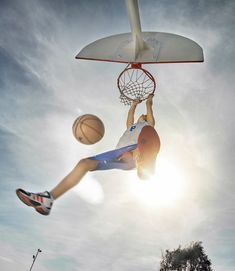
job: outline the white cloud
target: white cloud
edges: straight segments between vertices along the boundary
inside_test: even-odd
[[[13,260],[7,257],[1,256],[0,255],[0,259],[7,262],[11,263],[15,262]]]
[[[102,187],[99,183],[93,176],[93,178],[88,175],[87,177],[86,175],[79,185],[74,188],[73,191],[77,194],[83,199],[92,204],[99,204],[102,202],[103,202],[104,197],[104,193]]]

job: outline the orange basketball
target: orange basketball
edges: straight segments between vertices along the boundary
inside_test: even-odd
[[[103,122],[96,116],[91,114],[86,114],[79,117],[74,121],[73,126],[72,128],[74,137],[80,142],[84,144],[89,145],[93,144],[101,140],[104,134],[105,130]]]

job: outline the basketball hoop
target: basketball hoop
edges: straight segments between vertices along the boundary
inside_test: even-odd
[[[120,101],[125,105],[131,105],[132,101],[137,100],[138,100],[142,101],[147,99],[149,95],[154,93],[156,87],[156,83],[154,78],[151,74],[151,73],[141,67],[141,64],[129,64],[121,73],[118,78],[117,81],[118,88],[120,92]]]
[[[203,51],[200,45],[194,41],[186,37],[170,33],[158,32],[142,32],[139,12],[138,1],[136,0],[125,0],[131,31],[131,33],[125,33],[113,35],[99,39],[87,45],[77,54],[76,59],[81,59],[112,62],[117,63],[127,63],[128,65],[118,77],[117,84],[120,91],[120,100],[125,105],[130,105],[133,100],[145,100],[149,95],[154,93],[156,85],[154,78],[147,70],[141,68],[141,64],[174,63],[195,63],[204,61]]]

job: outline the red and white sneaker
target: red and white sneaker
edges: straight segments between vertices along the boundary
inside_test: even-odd
[[[17,195],[21,201],[27,205],[32,207],[35,208],[36,211],[43,215],[49,215],[53,204],[53,199],[50,193],[46,191],[41,193],[33,193],[25,191],[22,189],[17,189],[16,192]]]

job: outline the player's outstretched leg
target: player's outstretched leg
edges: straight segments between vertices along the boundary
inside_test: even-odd
[[[36,211],[43,215],[49,215],[53,204],[53,201],[59,197],[67,191],[79,183],[82,178],[88,171],[95,170],[97,166],[98,161],[87,159],[81,159],[78,163],[70,173],[53,189],[49,192],[45,192],[37,193],[28,192],[22,189],[17,189],[16,192],[17,195],[22,202],[31,207],[35,208]]]

